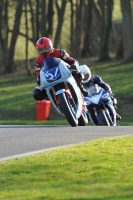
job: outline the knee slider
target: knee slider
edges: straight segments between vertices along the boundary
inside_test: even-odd
[[[42,93],[43,92],[38,89],[36,87],[33,91],[33,96],[35,100],[43,100]]]

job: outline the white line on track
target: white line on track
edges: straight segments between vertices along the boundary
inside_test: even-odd
[[[75,145],[77,144],[71,144],[69,145],[65,145],[57,147],[49,148],[44,149],[30,152],[26,153],[20,154],[15,155],[2,158],[0,158],[0,162],[1,162],[13,159],[23,157],[32,155],[41,153],[54,150],[63,148]]]

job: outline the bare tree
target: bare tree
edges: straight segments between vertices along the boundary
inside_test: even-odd
[[[54,42],[54,47],[57,48],[58,46],[59,41],[60,37],[63,24],[64,14],[67,1],[68,0],[63,0],[61,6],[62,7],[59,7],[58,2],[58,1],[56,0],[56,7],[58,15],[58,24],[56,30]]]
[[[31,25],[32,39],[33,44],[36,40],[36,29],[35,16],[33,6],[32,0],[28,0],[29,2],[28,1],[30,9],[31,21]]]
[[[8,47],[9,35],[9,30],[8,29],[9,25],[8,20],[9,20],[8,13],[9,12],[8,9],[9,0],[5,0],[4,3],[5,1],[4,6],[4,19],[3,19],[5,27],[4,28],[4,47],[5,51],[6,51]]]
[[[53,0],[38,0],[33,3],[32,4],[32,0],[28,0],[29,2],[30,11],[31,19],[32,35],[30,39],[34,44],[39,38],[40,37],[44,36],[47,37],[52,37],[53,27],[53,13],[54,15],[53,6]]]
[[[101,3],[102,16],[103,22],[102,30],[101,35],[101,41],[100,52],[99,61],[104,61],[109,59],[109,40],[110,34],[112,23],[112,16],[113,4],[113,0],[103,0]]]
[[[41,17],[40,24],[40,28],[41,36],[45,36],[48,37],[47,26],[46,28],[47,21],[47,17],[46,19],[47,15],[47,0],[42,0],[40,4],[40,13],[41,11],[40,16]]]
[[[3,4],[3,0],[0,0],[0,65],[2,65],[3,51],[3,44],[2,31],[2,14]]]
[[[2,48],[2,39],[3,41],[2,34],[2,16],[3,4],[3,0],[0,0],[0,44]]]
[[[81,40],[82,42],[81,38],[83,27],[83,19],[82,15],[84,7],[85,2],[81,0],[77,0],[75,1],[72,0],[70,1],[71,5],[71,34],[70,38],[71,40],[71,50],[73,57],[78,58],[81,56]]]
[[[120,59],[124,58],[124,54],[123,41],[123,37],[121,37],[120,41],[116,55],[116,59]]]
[[[48,3],[48,11],[47,16],[48,26],[48,30],[47,30],[49,38],[50,37],[52,37],[53,27],[53,19],[54,11],[53,7],[54,3],[53,0],[49,0]]]
[[[7,73],[13,72],[14,68],[14,59],[15,47],[17,39],[19,35],[25,37],[25,44],[26,52],[25,52],[27,72],[30,74],[30,68],[28,65],[28,49],[29,41],[33,42],[34,46],[39,37],[43,36],[50,37],[53,41],[55,49],[59,46],[60,40],[70,35],[70,47],[68,43],[67,49],[71,49],[71,53],[75,58],[79,59],[82,54],[83,57],[95,55],[99,54],[99,60],[105,60],[109,59],[109,50],[111,46],[111,41],[115,42],[113,35],[111,31],[112,25],[112,20],[113,0],[65,0],[61,1],[57,0],[13,0],[0,0],[0,65],[3,59],[3,67]],[[118,47],[118,41],[115,46],[118,48],[117,57],[124,54],[125,58],[132,57],[133,53],[132,20],[132,16],[131,5],[130,5],[133,0],[121,0],[121,5],[123,16],[123,36],[119,48]],[[69,16],[65,19],[69,24],[71,33],[66,32],[65,36],[61,35],[64,22],[64,17],[66,13],[66,8],[70,9],[70,19]],[[11,23],[10,23],[12,15],[11,11],[12,9],[14,14],[15,12],[13,28]],[[25,9],[25,25],[22,24],[24,15],[21,17],[23,8]],[[22,6],[25,1],[25,7]],[[9,31],[11,36],[9,38]],[[53,22],[54,24],[54,31],[53,28]]]
[[[131,4],[130,0],[126,1],[128,0],[121,0],[121,4],[123,19],[123,37],[124,53],[124,57],[127,59],[133,59],[133,32],[132,27],[133,29],[132,24],[132,15]]]
[[[92,16],[92,12],[94,1],[95,0],[88,0],[88,3],[85,9],[84,16],[84,27],[85,31],[83,43],[83,47],[81,56],[84,57],[89,56],[87,55],[92,55],[90,49],[90,34],[91,30]]]
[[[40,28],[39,17],[39,13],[40,5],[39,7],[40,0],[36,0],[36,13],[35,17],[36,15],[35,20],[36,18],[35,22],[37,22],[35,24],[36,36],[37,40],[39,38],[39,34],[40,30],[39,32]]]
[[[8,38],[8,11],[7,13],[8,5],[8,0],[0,0],[0,63],[1,67],[3,65],[5,60],[6,60],[6,56],[5,52],[7,52]]]
[[[83,3],[85,3],[81,0],[77,0],[76,7],[76,24],[74,36],[75,40],[74,39],[75,46],[74,44],[75,49],[75,51],[74,49],[75,54],[74,56],[78,58],[80,58],[81,54],[81,35],[83,28],[83,17],[82,17],[84,5]]]
[[[72,52],[73,51],[74,39],[74,5],[73,0],[70,0],[71,13],[70,20],[70,42],[71,40],[70,45],[70,51]]]
[[[28,3],[27,5],[27,0],[25,0],[25,23],[26,37],[26,43],[25,47],[26,47],[25,51],[26,61],[25,59],[26,65],[27,74],[30,76],[31,75],[30,62],[29,64],[28,53],[28,43],[29,45],[28,40],[28,11],[27,7]]]
[[[11,41],[8,53],[7,61],[5,69],[7,73],[11,73],[13,70],[13,62],[15,47],[17,39],[17,38],[19,34],[20,21],[22,13],[23,1],[24,0],[19,0],[17,4],[15,17],[14,26],[12,34]]]

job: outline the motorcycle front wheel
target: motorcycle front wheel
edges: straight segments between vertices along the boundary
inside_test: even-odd
[[[110,126],[110,124],[108,120],[104,110],[101,110],[98,112],[102,126]]]
[[[76,127],[78,124],[78,118],[76,117],[74,109],[67,98],[65,93],[62,93],[58,95],[58,99],[62,110],[68,122],[72,127]]]
[[[87,115],[85,111],[84,110],[78,120],[78,125],[80,126],[84,126],[88,124],[88,119]]]

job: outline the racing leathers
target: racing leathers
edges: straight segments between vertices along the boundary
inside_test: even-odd
[[[110,86],[101,79],[101,77],[95,74],[93,74],[92,73],[91,78],[87,83],[84,83],[84,88],[85,86],[86,90],[89,90],[87,89],[93,86],[95,86],[95,84],[96,84],[103,88],[103,89],[111,94],[112,94],[112,92]],[[105,102],[105,103],[112,117],[113,125],[114,126],[116,126],[116,109],[114,107],[113,102],[111,98],[108,98],[110,99]],[[94,125],[99,125],[95,115],[93,107],[90,105],[86,106],[88,107],[88,110],[92,120],[90,121],[92,121]],[[87,101],[87,97],[85,97],[85,101]]]
[[[82,78],[82,74],[79,72],[78,68],[79,64],[78,61],[71,57],[69,55],[65,50],[61,49],[54,49],[53,47],[53,52],[50,56],[50,57],[54,57],[62,59],[64,61],[70,65],[70,70],[74,68],[75,70],[74,74],[72,71],[72,74],[76,81],[80,89],[84,96],[86,96],[88,94],[83,85],[81,82]],[[35,71],[37,79],[37,84],[38,84],[34,90],[33,91],[33,96],[35,100],[40,101],[48,98],[45,90],[40,87],[40,69],[41,71],[43,61],[46,59],[43,55],[38,55],[38,56],[35,61],[34,66]]]

